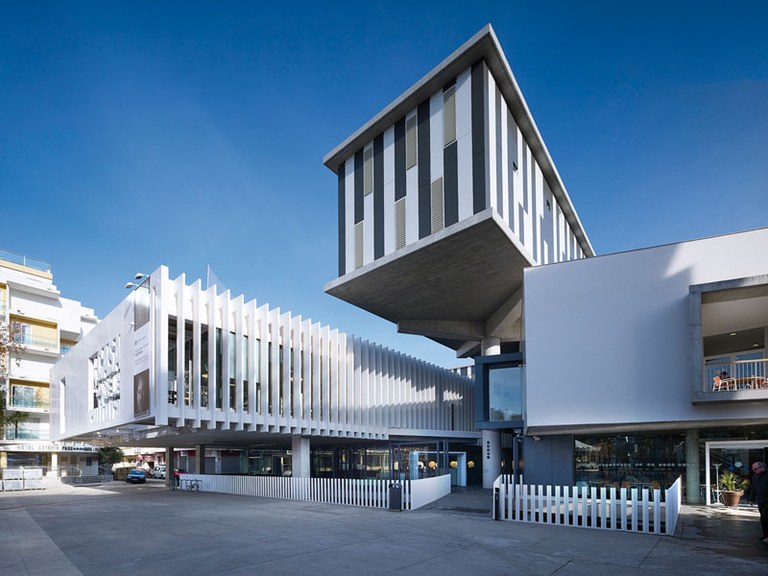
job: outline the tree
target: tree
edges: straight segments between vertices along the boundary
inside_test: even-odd
[[[8,371],[10,362],[14,361],[19,366],[21,355],[26,351],[21,339],[21,329],[18,323],[7,323],[4,314],[0,314],[0,439],[4,439],[6,428],[10,426],[14,427],[15,436],[17,435],[19,424],[25,421],[30,416],[27,412],[8,410],[7,398],[8,390]]]
[[[112,465],[123,461],[124,455],[123,451],[119,447],[107,446],[99,448],[99,468],[107,471],[111,471]]]

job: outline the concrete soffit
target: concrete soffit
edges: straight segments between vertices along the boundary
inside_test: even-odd
[[[464,341],[456,351],[457,358],[465,358],[478,354],[482,340],[489,337],[498,338],[503,342],[520,342],[522,337],[523,288],[519,287],[486,321],[429,320],[400,320],[397,324],[399,333],[421,335],[437,340],[451,340]]]

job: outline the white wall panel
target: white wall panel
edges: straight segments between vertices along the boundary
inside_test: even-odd
[[[394,126],[384,132],[383,142],[384,146],[383,158],[384,186],[383,192],[384,194],[384,255],[389,254],[395,251],[395,217],[394,213],[395,191],[395,184],[394,177],[395,173],[394,152]]]
[[[344,183],[345,203],[345,270],[348,272],[355,270],[355,259],[354,228],[355,224],[354,219],[354,156],[342,164],[345,171]]]
[[[468,68],[457,77],[456,88],[457,140],[457,155],[458,163],[457,168],[459,197],[458,202],[459,221],[473,216],[472,191],[472,148],[471,125],[471,69]]]
[[[494,79],[484,62],[483,67],[487,82],[487,91],[485,92],[486,120],[486,176],[487,180],[486,187],[486,206],[493,207],[498,213],[497,200],[497,181],[496,164],[498,160],[496,141],[497,128],[496,123],[496,99],[497,87]]]
[[[754,257],[768,252],[768,228],[753,231],[574,261],[552,266],[525,269],[526,367],[528,427],[621,425],[697,421],[746,420],[765,417],[765,407],[759,403],[725,402],[714,405],[695,405],[691,403],[689,286],[693,285],[768,274],[768,259]]]
[[[444,175],[443,165],[444,161],[443,154],[444,128],[443,123],[443,92],[441,90],[431,96],[429,106],[430,153],[430,182]]]

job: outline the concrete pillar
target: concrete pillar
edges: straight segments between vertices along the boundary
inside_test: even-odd
[[[483,430],[482,435],[483,487],[486,489],[491,489],[495,480],[501,473],[501,450],[500,433],[492,430]],[[481,355],[486,356],[498,355],[501,354],[501,342],[499,338],[491,337],[486,337],[481,342]]]
[[[176,480],[174,474],[174,470],[176,467],[176,462],[175,453],[173,447],[168,447],[170,448],[166,448],[166,486],[170,487],[175,486]]]
[[[501,473],[501,450],[500,433],[492,430],[482,430],[482,441],[483,445],[482,450],[483,472],[483,488],[488,489],[492,488],[494,482]]]
[[[310,441],[309,437],[305,437],[294,435],[292,438],[292,476],[299,478],[310,478]]]
[[[481,355],[486,356],[497,355],[501,354],[501,342],[499,338],[492,337],[488,337],[481,340]]]
[[[686,487],[686,502],[689,504],[697,504],[701,503],[700,487],[700,468],[699,445],[699,434],[698,430],[688,430],[685,438],[686,446],[686,475],[685,479]]]
[[[205,465],[205,445],[199,444],[201,445],[196,445],[195,454],[195,474],[206,474]]]
[[[50,468],[49,475],[53,477],[58,476],[58,452],[50,452]],[[0,467],[2,467],[1,463]]]
[[[4,469],[7,468],[7,452],[1,451],[0,452],[0,469]]]

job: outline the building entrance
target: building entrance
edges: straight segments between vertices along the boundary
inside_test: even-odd
[[[705,495],[707,505],[719,502],[720,492],[719,475],[728,470],[745,479],[751,479],[751,464],[756,461],[766,462],[768,458],[768,440],[742,440],[740,441],[713,441],[705,443],[705,479],[702,488]]]

